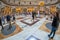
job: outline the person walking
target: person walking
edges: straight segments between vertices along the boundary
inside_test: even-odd
[[[51,29],[51,33],[48,35],[49,38],[53,39],[55,35],[56,32],[59,26],[59,13],[57,12],[54,14],[54,17],[52,22],[52,29]],[[51,37],[51,35],[53,36]],[[52,35],[53,34],[53,35]]]

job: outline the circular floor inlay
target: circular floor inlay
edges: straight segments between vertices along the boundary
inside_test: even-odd
[[[52,25],[51,24],[53,23],[49,22],[47,24],[46,22],[46,27],[51,30],[52,29]]]
[[[52,28],[52,22],[46,22],[48,21],[44,22],[42,26],[40,27],[38,28],[43,31],[48,32],[50,33]],[[56,32],[56,34],[60,35],[60,25],[58,29]]]
[[[14,32],[16,28],[16,26],[14,25],[12,25],[12,28],[8,30],[9,26],[7,25],[2,31],[3,36],[4,35],[8,35]]]

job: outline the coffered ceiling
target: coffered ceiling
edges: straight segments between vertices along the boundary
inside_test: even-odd
[[[45,3],[45,5],[49,5],[53,4],[51,5],[60,3],[60,0],[0,0],[5,4],[13,6],[17,6],[22,5],[20,6],[25,5],[38,5],[40,1],[44,1]]]

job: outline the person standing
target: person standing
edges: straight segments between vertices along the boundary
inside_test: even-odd
[[[8,16],[7,14],[6,19],[8,23],[11,19],[11,16],[9,15]]]
[[[8,14],[6,17],[7,23],[9,23],[9,28],[7,29],[11,29],[11,16]]]
[[[34,12],[32,12],[32,18],[34,21]]]
[[[2,21],[4,25],[5,23],[5,16],[2,16]]]
[[[34,20],[36,16],[36,14],[33,10],[32,15],[32,19]]]
[[[12,15],[13,21],[15,21],[15,15],[14,14]]]
[[[0,15],[0,27],[1,25],[3,30],[4,29],[2,24],[2,20]]]
[[[51,29],[51,33],[48,36],[50,38],[51,37],[52,40],[54,38],[55,34],[59,26],[59,13],[57,12],[54,14],[54,17],[52,22],[52,29]],[[52,35],[52,38],[51,35]],[[53,35],[52,34],[53,34]]]
[[[38,9],[38,17],[40,17],[40,13]]]

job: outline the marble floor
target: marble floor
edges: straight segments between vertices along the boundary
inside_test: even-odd
[[[46,29],[48,29],[48,30],[45,30],[45,31],[43,29],[45,29],[45,28],[42,27],[46,25],[43,25],[46,22],[46,17],[39,18],[39,21],[34,24],[30,26],[30,25],[28,25],[22,22],[21,22],[22,19],[21,18],[19,18],[16,20],[16,23],[19,27],[22,28],[22,31],[17,34],[16,34],[7,38],[1,39],[0,40],[51,40],[48,38],[48,34],[50,33],[50,30],[47,28]],[[57,33],[55,36],[53,40],[60,40],[60,34]],[[29,20],[25,22],[30,23]],[[60,32],[60,29],[59,32]],[[48,30],[49,30],[49,31]],[[48,32],[47,31],[48,31]]]
[[[16,25],[16,29],[13,31],[12,27],[10,32],[10,30],[5,31],[7,30],[5,29],[4,32],[0,33],[0,39],[4,39],[10,37],[10,36],[14,36],[14,35],[19,33],[24,30],[21,28],[16,24],[13,24]],[[7,27],[8,29],[7,25],[5,28]],[[13,26],[13,27],[14,27],[15,26]]]

